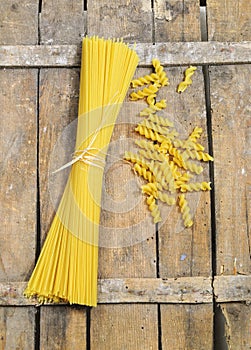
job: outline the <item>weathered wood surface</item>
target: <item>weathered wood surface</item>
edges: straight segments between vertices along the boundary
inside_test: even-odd
[[[23,308],[17,307],[0,307],[0,348],[3,350],[16,349],[33,350],[35,342],[34,339],[35,331],[35,315],[36,311],[34,307],[27,307]]]
[[[37,17],[39,0],[8,1],[1,0],[0,5],[0,45],[30,45],[38,43],[38,21]]]
[[[225,341],[229,350],[235,349],[242,350],[249,350],[251,347],[251,334],[250,330],[251,310],[250,304],[247,305],[242,303],[226,303],[219,306],[221,311],[224,318],[225,328],[225,336],[226,340]]]
[[[37,182],[36,178],[37,134],[37,123],[36,119],[37,99],[37,70],[0,70],[0,86],[1,90],[0,103],[1,107],[0,118],[0,124],[1,174],[0,197],[1,204],[0,209],[1,224],[0,233],[0,281],[15,281],[26,280],[33,266],[34,262],[36,242],[36,202]]]
[[[45,1],[42,1],[41,11],[39,15],[40,25],[40,43],[44,45],[45,44],[75,44],[79,43],[81,39],[86,33],[86,11],[84,11],[84,1],[80,0],[69,1],[67,0],[49,0]]]
[[[251,140],[251,125],[250,110],[251,102],[250,95],[251,65],[237,66],[210,67],[211,97],[213,140],[214,153],[216,213],[217,247],[217,274],[223,273],[227,275],[231,275],[235,273],[250,274],[251,269],[250,252],[250,204],[251,192],[250,187],[251,183],[250,172],[251,156],[250,152]]]
[[[93,0],[88,7],[87,16],[87,32],[89,36],[96,35],[101,37],[110,38],[116,37],[117,38],[122,38],[128,42],[152,42],[152,15],[151,0],[119,0],[111,2],[108,0]]]
[[[49,306],[41,308],[40,338],[40,349],[43,350],[69,350],[69,349],[73,350],[86,349],[86,309],[82,307],[73,307],[61,305],[59,306]]]
[[[158,302],[165,303],[187,303],[191,304],[202,303],[211,303],[213,293],[218,303],[224,303],[233,301],[250,303],[250,294],[251,276],[233,275],[231,276],[216,276],[213,281],[208,277],[193,277],[171,278],[166,279],[158,278],[111,278],[99,279],[98,284],[98,299],[99,303],[123,303],[127,302],[136,303],[154,303]],[[38,305],[37,300],[24,298],[23,293],[27,282],[2,282],[0,285],[0,305],[13,306],[19,306]]]
[[[91,330],[91,349],[107,350],[107,348],[116,350],[127,349],[136,349],[143,350],[147,349],[158,350],[158,333],[157,312],[157,305],[142,304],[112,305],[100,305],[99,308],[92,309]]]
[[[197,350],[201,349],[205,350],[212,349],[213,339],[213,328],[212,307],[209,303],[208,305],[161,305],[162,343],[162,349],[166,350],[173,349],[177,350],[192,349]]]
[[[177,206],[173,206],[166,214],[163,218],[163,223],[159,223],[159,247],[160,277],[164,278],[186,276],[211,276],[210,258],[211,254],[210,215],[210,192],[195,192],[186,195],[188,200],[194,225],[190,228],[185,228],[183,222],[181,213]],[[193,84],[182,94],[177,94],[177,87],[179,83],[183,79],[184,69],[178,68],[170,68],[166,70],[171,84],[162,91],[162,98],[166,96],[167,102],[167,108],[158,114],[166,116],[173,121],[181,139],[186,139],[196,126],[202,127],[203,133],[200,142],[207,150],[207,134],[206,115],[204,93],[204,82],[201,68],[198,68],[192,78]],[[200,176],[194,176],[191,182],[209,181],[208,167],[208,163],[202,163],[204,170]]]
[[[225,302],[243,301],[249,303],[251,302],[251,276],[233,275],[231,276],[217,276],[214,278],[213,285],[216,301],[220,303]]]
[[[207,9],[208,31],[208,37],[210,41],[220,41],[224,40],[229,41],[236,41],[251,40],[251,22],[250,18],[251,10],[251,4],[250,0],[231,0],[225,1],[211,0],[207,0]]]
[[[191,41],[200,41],[201,36],[200,31],[200,10],[199,1],[195,0],[187,0],[183,1],[177,0],[155,0],[154,5],[155,42],[169,42],[178,41],[182,42]]]
[[[150,65],[153,58],[157,57],[164,66],[187,65],[191,64],[200,65],[208,64],[212,65],[233,64],[250,63],[251,59],[251,41],[243,42],[180,42],[156,43],[156,44],[137,42],[135,49],[139,56],[140,60],[139,65],[141,66]],[[15,46],[9,45],[4,45],[0,46],[0,67],[73,67],[80,66],[81,44],[77,45],[19,45]],[[133,48],[134,44],[129,46]]]

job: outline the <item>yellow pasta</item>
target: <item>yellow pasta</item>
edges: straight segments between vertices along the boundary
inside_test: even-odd
[[[155,141],[161,142],[165,140],[165,137],[157,132],[150,129],[143,125],[138,125],[135,129],[139,134],[144,136],[148,139],[152,139],[150,140]]]
[[[148,107],[144,109],[140,112],[140,116],[148,116],[148,115],[156,113],[156,112],[161,110],[165,108],[166,108],[166,102],[163,98],[161,101],[157,102],[153,105],[151,105]]]
[[[133,88],[141,86],[151,84],[149,83],[154,83],[159,81],[159,76],[155,73],[151,73],[153,74],[143,76],[143,77],[138,78],[131,81],[131,85]]]
[[[146,201],[150,211],[155,223],[161,222],[161,218],[159,209],[156,203],[156,200],[153,195],[149,195],[151,196],[148,196]]]
[[[183,159],[187,159],[189,158],[193,159],[202,160],[205,162],[209,161],[213,161],[213,157],[208,154],[208,153],[200,151],[192,150],[187,149],[187,150],[182,153],[182,155]]]
[[[177,92],[180,93],[185,91],[190,84],[191,86],[192,82],[191,77],[194,73],[197,68],[192,66],[191,66],[185,70],[185,77],[183,81],[178,85]]]
[[[197,142],[197,139],[200,138],[202,131],[203,131],[202,128],[198,127],[195,127],[193,131],[190,135],[188,139],[189,140],[195,142]]]
[[[190,170],[190,171],[195,173],[198,174],[202,173],[203,169],[203,167],[198,165],[193,162],[188,161],[184,161],[183,164],[184,169],[186,169]]]
[[[174,197],[170,196],[166,193],[164,193],[161,191],[159,191],[158,194],[158,199],[165,203],[167,203],[169,205],[174,205],[176,201]]]
[[[199,183],[184,183],[180,184],[180,188],[179,186],[181,192],[185,192],[200,191],[200,190],[204,191],[211,190],[210,182],[203,182]]]
[[[159,78],[159,82],[161,85],[162,86],[166,86],[170,83],[168,83],[168,79],[164,70],[163,66],[161,66],[160,61],[157,59],[153,59],[152,62],[153,66],[155,69],[155,71]]]
[[[191,218],[190,209],[188,205],[187,201],[184,194],[180,194],[182,195],[179,195],[179,202],[178,200],[179,205],[182,215],[182,217],[184,221],[184,225],[187,227],[191,227],[193,224],[193,222]]]
[[[133,169],[137,174],[141,176],[146,180],[149,182],[155,182],[156,180],[154,176],[151,171],[150,171],[143,167],[138,163],[135,163],[133,167]]]
[[[146,87],[142,90],[139,90],[135,92],[132,92],[130,95],[131,100],[134,101],[145,98],[146,97],[154,94],[158,91],[159,87],[157,84],[152,84],[148,87]]]
[[[150,195],[153,195],[155,199],[156,198],[158,197],[158,190],[157,183],[155,182],[149,182],[148,184],[144,185],[141,186],[142,192],[142,193]]]
[[[143,167],[147,169],[148,169],[148,166],[144,158],[134,154],[132,152],[126,151],[124,155],[124,159],[133,163],[137,163]]]
[[[156,114],[150,114],[148,119],[152,122],[153,122],[161,126],[168,127],[173,127],[174,124],[166,118],[161,117]]]
[[[168,135],[170,133],[170,129],[166,127],[155,123],[148,119],[144,119],[139,125],[142,125],[149,129],[153,129],[152,130],[157,132],[162,135]]]

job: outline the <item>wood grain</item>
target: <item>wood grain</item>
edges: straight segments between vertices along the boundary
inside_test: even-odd
[[[179,41],[183,42],[188,41],[200,41],[201,36],[200,31],[200,11],[199,2],[195,0],[186,0],[182,1],[178,0],[155,0],[154,3],[155,39],[156,42]]]
[[[251,125],[250,112],[250,92],[251,66],[236,66],[212,67],[210,76],[211,86],[211,90],[213,141],[215,161],[214,165],[215,171],[216,224],[217,234],[217,274],[223,273],[229,275],[238,273],[250,274],[251,269],[250,256],[250,198],[251,194],[250,187],[250,162],[251,158],[250,154],[251,136],[250,130]]]
[[[139,66],[150,66],[153,58],[158,57],[163,66],[173,66],[182,65],[186,66],[191,64],[198,65],[208,64],[212,65],[233,64],[250,63],[251,51],[251,42],[195,42],[177,42],[149,44],[138,42],[135,49],[140,59]],[[81,51],[79,46],[75,45],[22,45],[13,46],[9,45],[2,45],[0,48],[0,67],[73,67],[80,66],[80,55]],[[129,45],[131,48],[135,45]]]
[[[0,307],[0,348],[4,350],[11,349],[16,349],[33,350],[35,342],[34,340],[35,328],[35,315],[36,311],[34,307],[27,307],[23,308],[17,307]]]
[[[86,349],[86,309],[82,307],[73,307],[60,305],[58,306],[51,306],[41,307],[40,342],[40,350],[46,350],[48,349],[53,350],[66,350],[71,349],[73,350]]]
[[[1,223],[0,236],[0,281],[9,281],[26,280],[29,275],[34,263],[36,242],[36,187],[37,183],[36,176],[36,166],[37,146],[36,142],[37,126],[36,116],[37,100],[37,70],[10,70],[0,70],[0,83],[2,93],[0,97],[1,113],[0,142],[1,156],[0,171],[1,169],[0,210]]]
[[[109,348],[116,350],[136,349],[141,350],[149,349],[156,350],[158,349],[158,343],[157,330],[158,326],[156,321],[157,317],[157,305],[145,305],[129,304],[127,305],[101,305],[97,308],[92,310],[92,315],[91,340],[92,348],[102,350]]]
[[[108,0],[96,0],[91,2],[91,6],[88,7],[87,17],[88,29],[88,35],[98,35],[105,38],[122,38],[126,41],[133,42],[137,42],[141,41],[148,42],[152,42],[152,17],[151,0],[132,0],[128,1],[124,0],[118,0],[112,3]]]
[[[42,2],[42,6],[40,16],[40,43],[44,45],[45,44],[80,44],[82,38],[86,33],[86,13],[83,7],[84,2],[81,0],[74,1],[60,0],[48,0]]]
[[[22,1],[1,1],[0,6],[0,45],[27,45],[36,44],[38,41],[38,0],[24,0]]]
[[[248,0],[231,0],[225,1],[211,0],[207,0],[207,13],[208,33],[208,37],[210,41],[220,41],[224,40],[229,41],[242,41],[251,39],[251,23],[250,19],[251,7],[251,2]]]
[[[199,349],[204,350],[213,349],[213,326],[212,309],[211,305],[161,305],[161,312],[162,336],[162,349],[166,350],[170,349],[181,350]]]
[[[213,282],[214,292],[217,302],[226,302],[243,301],[247,303],[251,303],[251,276],[239,275],[231,275],[229,276],[216,276]]]

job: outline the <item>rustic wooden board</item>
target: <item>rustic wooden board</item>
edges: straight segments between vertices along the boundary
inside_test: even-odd
[[[28,307],[24,308],[16,307],[0,307],[0,348],[4,350],[11,349],[25,349],[30,350],[34,349],[34,339],[35,321],[34,323],[36,311],[34,307]]]
[[[88,29],[87,31],[88,35],[98,35],[105,38],[114,38],[112,37],[122,38],[126,41],[133,42],[135,41],[152,42],[152,15],[151,0],[132,0],[128,1],[124,0],[117,0],[112,3],[108,0],[93,0],[88,7],[87,17]]]
[[[37,130],[36,112],[37,104],[37,70],[16,70],[11,69],[0,71],[0,83],[2,93],[0,97],[1,113],[0,141],[1,157],[1,182],[0,199],[1,203],[0,212],[1,221],[0,238],[0,281],[15,281],[26,280],[29,275],[34,263],[36,242],[36,187],[37,183],[36,178],[36,170],[37,142],[36,138]]]
[[[213,348],[213,340],[212,336],[213,332],[213,326],[212,309],[211,305],[161,305],[161,312],[162,334],[162,349],[165,350],[171,349],[180,350],[200,349],[207,350]]]
[[[231,275],[229,276],[216,276],[213,282],[214,292],[217,302],[225,302],[244,301],[247,303],[251,303],[251,276],[239,275]]]
[[[91,348],[102,350],[106,350],[107,348],[117,350],[135,349],[142,350],[148,349],[157,350],[158,348],[158,325],[156,321],[157,317],[157,305],[145,305],[129,304],[127,305],[100,305],[96,308],[92,310],[91,329]]]
[[[247,65],[245,66],[235,66],[211,67],[210,79],[211,83],[212,122],[213,134],[213,142],[215,161],[214,165],[215,169],[216,224],[217,234],[217,275],[222,273],[229,275],[239,273],[250,274],[251,270],[250,257],[250,200],[251,196],[250,187],[250,162],[251,158],[250,151],[251,140],[250,97],[250,91],[251,67]]]
[[[0,21],[1,25],[0,30],[0,45],[18,45],[22,44],[29,45],[38,43],[38,21],[37,17],[38,11],[38,0],[25,0],[23,1],[1,1],[0,6]]]
[[[247,350],[251,348],[251,334],[250,330],[251,310],[250,305],[246,305],[242,303],[229,303],[225,304],[221,304],[220,307],[222,313],[225,320],[225,329],[226,343],[229,349]]]
[[[66,350],[71,349],[73,350],[86,349],[86,309],[82,307],[77,307],[65,306],[62,305],[58,306],[51,306],[41,307],[40,342],[40,350]]]
[[[86,13],[83,7],[85,3],[81,0],[74,1],[60,0],[48,0],[42,2],[40,17],[40,44],[79,44],[81,39],[86,33]]]
[[[146,44],[138,42],[135,49],[140,59],[139,66],[151,65],[152,59],[158,57],[163,66],[168,66],[187,65],[191,64],[198,65],[206,64],[213,65],[232,64],[251,63],[251,42],[189,42],[157,43],[153,45],[149,43]],[[20,45],[15,46],[7,45],[2,45],[0,48],[0,67],[73,67],[80,66],[81,50],[79,46],[73,45]],[[135,45],[128,45],[133,48]]]
[[[177,206],[173,206],[166,214],[159,226],[159,232],[160,240],[159,244],[160,250],[160,277],[165,278],[169,277],[188,276],[210,276],[211,272],[210,261],[211,250],[210,221],[210,192],[196,192],[187,195],[193,218],[194,224],[191,228],[184,228],[181,214]],[[174,122],[181,139],[187,138],[196,125],[203,129],[203,133],[200,141],[207,151],[207,137],[206,116],[204,96],[204,84],[202,71],[199,66],[192,79],[194,83],[182,94],[177,94],[177,87],[179,83],[183,78],[184,69],[180,68],[172,68],[166,69],[171,84],[163,90],[163,95],[167,100],[167,108],[162,113]],[[202,163],[204,170],[202,175],[194,177],[191,182],[209,181],[208,168],[208,163]]]
[[[225,1],[211,0],[207,0],[207,12],[208,34],[208,39],[211,41],[219,41],[223,40],[230,41],[236,41],[251,40],[251,23],[250,18],[251,8],[251,4],[250,0],[231,0]]]
[[[178,41],[200,41],[201,36],[200,31],[200,10],[199,1],[195,0],[186,0],[182,1],[178,0],[155,0],[154,5],[155,36],[155,42]]]

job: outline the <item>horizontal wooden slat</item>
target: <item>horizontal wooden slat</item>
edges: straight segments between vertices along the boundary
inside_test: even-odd
[[[251,275],[230,275],[228,276],[216,276],[214,280],[214,292],[217,302],[221,303],[222,302],[229,302],[240,301],[251,302]]]
[[[179,42],[157,43],[154,45],[150,43],[137,43],[136,50],[140,58],[140,65],[145,66],[150,65],[153,58],[158,57],[164,66],[187,65],[191,64],[200,65],[207,64],[211,65],[226,64],[238,64],[251,62],[251,41],[244,42]],[[18,45],[16,46],[0,46],[0,67],[71,67],[80,65],[80,46],[74,45]],[[134,45],[129,46],[134,47]]]
[[[231,276],[216,276],[213,283],[214,291],[212,289],[212,281],[211,277],[188,277],[161,279],[162,278],[143,278],[103,279],[99,280],[98,302],[101,303],[185,303],[193,304],[200,303],[212,303],[213,291],[218,303],[225,302],[238,301],[251,302],[251,276],[233,275]],[[23,292],[28,282],[10,282],[8,283],[0,283],[0,305],[16,306],[31,305],[37,305],[36,300],[23,298]]]

